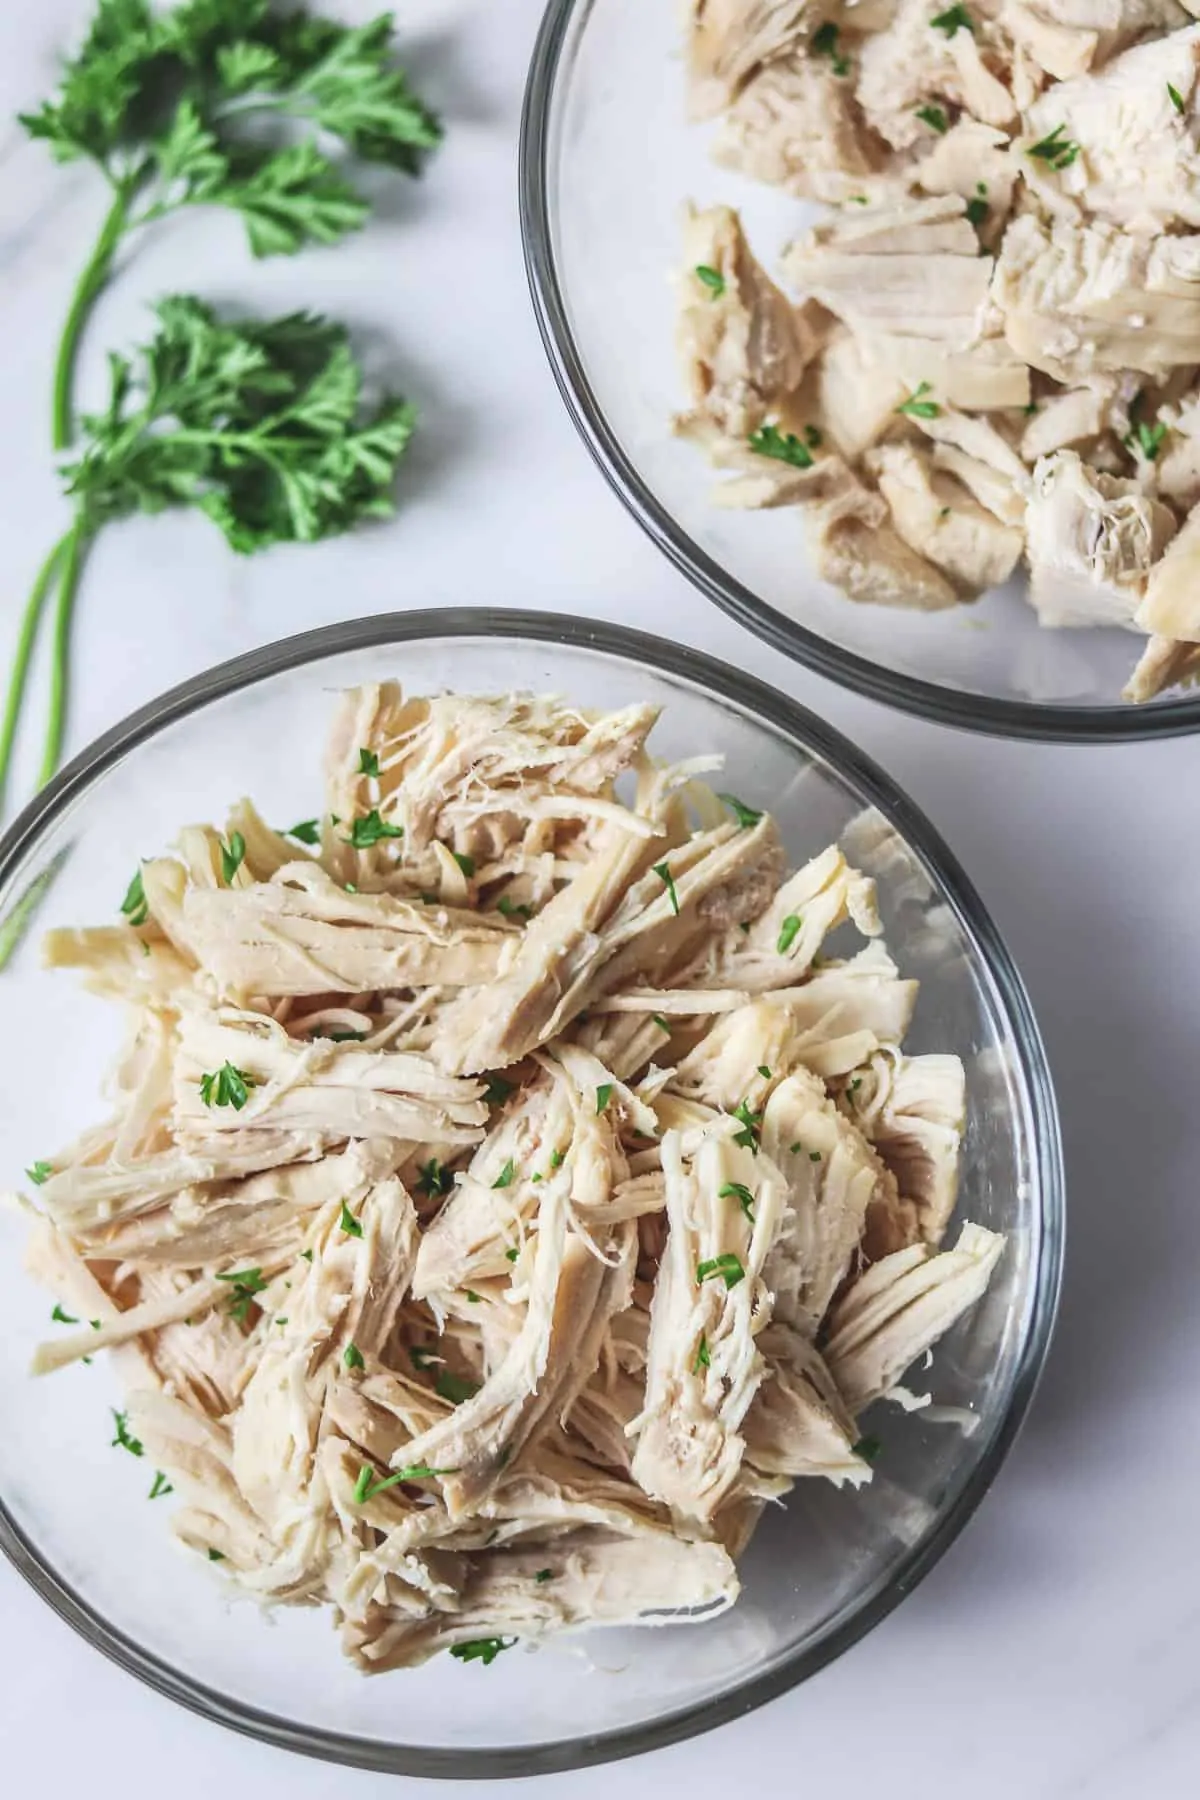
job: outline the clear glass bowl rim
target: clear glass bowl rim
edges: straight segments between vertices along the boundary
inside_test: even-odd
[[[607,482],[657,547],[702,594],[773,648],[852,691],[926,719],[991,735],[1056,742],[1121,742],[1183,735],[1200,730],[1200,695],[1148,705],[1063,706],[967,693],[886,668],[831,642],[774,609],[726,571],[685,532],[638,473],[609,424],[593,390],[573,335],[554,254],[551,224],[551,127],[565,52],[577,30],[581,31],[597,0],[548,0],[529,69],[520,130],[519,201],[525,264],[536,319],[554,378],[571,418]]]
[[[0,1497],[0,1549],[53,1610],[87,1642],[149,1686],[203,1717],[264,1742],[330,1762],[409,1776],[480,1780],[562,1772],[632,1756],[691,1737],[760,1707],[819,1671],[884,1619],[933,1567],[972,1515],[1007,1456],[1028,1408],[1048,1352],[1061,1286],[1065,1223],[1065,1182],[1057,1110],[1044,1047],[1021,977],[976,891],[935,828],[884,772],[845,737],[798,703],[714,658],[630,628],[547,612],[456,608],[421,610],[346,622],[296,635],[234,658],[182,683],[128,716],[73,759],[23,811],[0,840],[0,887],[6,885],[62,811],[125,756],[177,721],[273,676],[345,653],[440,638],[495,638],[597,651],[687,682],[747,709],[852,784],[926,860],[944,899],[996,985],[1031,1096],[1036,1138],[1033,1148],[1043,1203],[1037,1286],[1005,1416],[978,1467],[925,1541],[909,1552],[886,1589],[866,1602],[816,1649],[797,1654],[713,1700],[680,1708],[648,1724],[530,1747],[451,1750],[389,1744],[297,1725],[195,1682],[109,1624],[41,1557]]]

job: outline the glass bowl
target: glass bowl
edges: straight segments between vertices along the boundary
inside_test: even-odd
[[[1040,627],[1015,582],[972,605],[930,615],[852,603],[811,571],[796,509],[749,513],[715,509],[707,499],[715,477],[697,448],[671,436],[670,419],[686,403],[674,346],[676,301],[670,276],[679,265],[683,202],[735,204],[743,214],[751,245],[768,268],[815,211],[782,192],[720,170],[707,155],[711,129],[687,122],[680,10],[664,0],[549,0],[529,74],[521,139],[521,208],[526,260],[538,322],[560,391],[578,428],[606,478],[652,539],[703,594],[777,649],[857,692],[932,719],[1004,735],[1079,741],[1157,737],[1200,729],[1200,696],[1193,692],[1135,707],[1119,699],[1144,639],[1123,630],[1051,631]]]
[[[556,690],[589,707],[653,701],[667,708],[654,740],[660,755],[723,751],[729,787],[774,812],[794,861],[838,838],[876,876],[889,947],[904,972],[923,981],[911,1044],[959,1052],[967,1064],[970,1108],[961,1211],[1011,1238],[985,1301],[939,1345],[929,1378],[938,1401],[976,1414],[974,1433],[881,1409],[878,1480],[858,1493],[811,1480],[765,1520],[743,1564],[744,1595],[733,1610],[704,1626],[589,1634],[537,1652],[536,1673],[519,1650],[487,1669],[441,1657],[417,1671],[365,1679],[344,1664],[327,1616],[286,1609],[272,1618],[230,1595],[219,1569],[176,1547],[166,1527],[170,1498],[148,1502],[152,1469],[111,1447],[110,1406],[122,1403],[103,1358],[36,1381],[26,1373],[32,1345],[49,1332],[50,1299],[21,1272],[22,1218],[0,1209],[0,1545],[59,1614],[115,1661],[194,1710],[270,1742],[348,1763],[413,1774],[488,1777],[570,1768],[664,1744],[741,1714],[813,1673],[880,1621],[937,1559],[978,1504],[1012,1441],[1046,1354],[1059,1283],[1064,1199],[1056,1110],[1041,1043],[1021,982],[981,903],[928,822],[876,767],[829,727],[778,694],[710,659],[628,630],[539,613],[462,611],[412,613],[331,627],[244,656],[178,688],[111,731],[61,773],[0,843],[0,933],[32,889],[42,903],[3,980],[10,1020],[20,1020],[19,1054],[9,1058],[0,1126],[0,1186],[102,1114],[97,1083],[118,1031],[110,1004],[82,993],[74,975],[41,970],[35,937],[46,927],[114,918],[136,860],[165,846],[188,821],[222,819],[229,802],[250,791],[269,819],[304,817],[319,809],[322,740],[335,689],[392,674],[416,691]]]

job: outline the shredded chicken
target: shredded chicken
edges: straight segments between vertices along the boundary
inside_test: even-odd
[[[695,117],[720,117],[711,152],[717,164],[830,209],[783,250],[777,281],[754,259],[736,212],[724,205],[687,213],[678,340],[693,407],[675,425],[725,476],[711,491],[714,505],[743,509],[798,508],[814,573],[858,603],[933,612],[972,602],[1018,576],[1041,625],[1125,628],[1148,636],[1125,697],[1141,702],[1197,675],[1197,630],[1184,595],[1200,496],[1200,33],[1193,0],[1008,0],[938,9],[926,0],[864,0],[820,13],[789,0],[689,0],[688,82]]]
[[[955,1251],[938,1250],[954,1212],[967,1097],[957,1057],[903,1052],[917,992],[886,953],[873,881],[833,845],[792,870],[772,816],[706,786],[719,756],[659,767],[646,750],[649,709],[591,715],[547,697],[411,697],[387,681],[342,696],[328,745],[326,797],[309,856],[237,801],[224,827],[187,827],[172,852],[143,865],[140,922],[49,934],[45,956],[126,1010],[129,1033],[109,1083],[114,1115],[31,1169],[29,1271],[53,1292],[64,1331],[34,1351],[37,1374],[107,1351],[126,1393],[117,1439],[139,1446],[177,1498],[177,1538],[260,1601],[328,1607],[347,1655],[365,1673],[415,1665],[444,1649],[466,1660],[584,1626],[701,1622],[737,1600],[737,1564],[764,1507],[802,1478],[857,1485],[873,1478],[855,1417],[981,1297],[1003,1241],[966,1224]],[[1184,634],[1192,617],[1161,583],[1144,598],[1162,627]],[[962,518],[993,548],[1008,528],[957,497]],[[967,549],[950,537],[942,565],[956,571]]]

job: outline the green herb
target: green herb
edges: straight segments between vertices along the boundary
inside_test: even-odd
[[[700,1370],[711,1366],[709,1348],[706,1335],[702,1333],[692,1367],[693,1375],[698,1374]]]
[[[821,447],[823,443],[823,435],[819,428],[811,424],[804,426],[804,438],[807,445],[813,449]]]
[[[915,109],[915,116],[931,127],[937,134],[944,134],[950,129],[946,113],[941,107],[931,104]]]
[[[1182,115],[1185,110],[1185,102],[1180,92],[1171,83],[1167,83],[1167,92],[1172,105],[1178,114]]]
[[[491,1664],[501,1652],[512,1648],[518,1640],[514,1638],[508,1639],[495,1636],[465,1642],[451,1647],[449,1655],[463,1662],[480,1661],[486,1666]]]
[[[413,1365],[419,1372],[423,1372],[432,1364],[436,1363],[441,1360],[431,1346],[414,1345],[410,1347],[409,1352],[410,1359]]]
[[[148,902],[145,895],[142,870],[140,866],[129,884],[119,910],[131,927],[139,927],[147,921],[149,914]]]
[[[526,904],[515,903],[506,895],[502,895],[497,902],[497,907],[502,916],[510,918],[521,918],[527,920],[532,917],[532,907]]]
[[[174,1492],[173,1486],[160,1470],[155,1475],[148,1497],[151,1500]]]
[[[497,1075],[490,1077],[486,1085],[484,1097],[489,1106],[503,1104],[512,1094],[515,1090],[514,1084],[501,1076]]]
[[[745,1270],[739,1257],[732,1253],[724,1253],[715,1258],[698,1263],[696,1271],[697,1285],[716,1276],[723,1280],[727,1289],[731,1289],[745,1279]]]
[[[285,1327],[288,1323],[288,1317],[283,1315],[277,1316],[274,1322],[277,1327]]]
[[[987,201],[981,198],[975,197],[966,202],[965,215],[969,223],[979,229],[987,221],[990,211]]]
[[[839,34],[839,27],[831,21],[826,21],[817,29],[812,39],[812,51],[818,55],[828,55],[831,59],[834,73],[838,76],[844,76],[849,72],[850,62],[838,52],[837,45]]]
[[[665,1017],[659,1014],[651,1014],[652,1022],[663,1032],[669,1034],[672,1028]]]
[[[360,747],[358,773],[367,778],[376,779],[380,776],[380,767],[378,754],[370,749]]]
[[[366,1366],[361,1352],[354,1342],[349,1342],[346,1347],[343,1354],[343,1364],[348,1369],[362,1369]]]
[[[472,1398],[479,1390],[479,1384],[458,1376],[447,1370],[442,1369],[436,1378],[435,1390],[439,1396],[453,1405],[457,1406]]]
[[[596,1090],[596,1111],[597,1115],[604,1113],[610,1102],[613,1091],[613,1084],[609,1083],[599,1084]]]
[[[220,1070],[202,1076],[199,1084],[202,1103],[208,1107],[229,1105],[236,1111],[242,1110],[247,1103],[249,1092],[258,1085],[256,1079],[247,1072],[239,1069],[227,1061]]]
[[[738,1199],[740,1207],[748,1222],[754,1223],[754,1198],[750,1190],[745,1184],[734,1182],[727,1182],[718,1189],[718,1198],[734,1197]]]
[[[207,1553],[207,1557],[210,1562],[221,1562],[226,1560],[225,1554],[209,1546]]]
[[[557,1170],[563,1163],[565,1159],[565,1153],[556,1149],[551,1153],[550,1162],[550,1167],[552,1171]]]
[[[217,1279],[231,1283],[233,1288],[233,1298],[229,1307],[229,1314],[239,1322],[245,1322],[251,1305],[256,1295],[264,1291],[267,1285],[263,1278],[261,1268],[255,1267],[218,1275]]]
[[[102,409],[80,419],[80,449],[60,471],[66,494],[74,504],[74,518],[43,564],[25,609],[0,737],[0,787],[7,773],[34,637],[49,597],[56,592],[50,703],[39,779],[48,780],[58,765],[65,725],[70,620],[85,558],[103,526],[129,516],[189,505],[208,515],[239,554],[256,552],[286,541],[312,541],[344,533],[366,518],[388,513],[396,466],[413,431],[413,408],[389,397],[364,412],[361,406],[362,375],[343,326],[302,313],[269,321],[226,322],[193,296],[171,296],[155,305],[156,334],[132,356],[109,356],[109,395]]]
[[[974,34],[974,23],[966,7],[960,4],[953,4],[946,10],[933,17],[930,22],[932,27],[941,30],[947,38],[952,38],[960,28]]]
[[[515,1176],[515,1164],[510,1157],[505,1163],[498,1177],[491,1183],[493,1190],[505,1189],[513,1183]]]
[[[300,1254],[302,1258],[311,1264],[313,1260],[313,1252],[311,1248],[302,1251]]]
[[[859,194],[849,196],[849,200],[853,203],[865,206],[870,204],[868,196]]]
[[[1027,148],[1026,155],[1045,162],[1056,171],[1064,169],[1074,162],[1079,155],[1080,145],[1064,137],[1065,125],[1059,124],[1052,132],[1035,144]]]
[[[768,1081],[772,1079],[772,1072],[768,1065],[757,1065],[757,1073],[764,1079]]]
[[[541,1585],[548,1582],[554,1578],[554,1571],[548,1567],[535,1572],[534,1581]]]
[[[781,433],[775,425],[767,424],[749,437],[748,444],[750,449],[757,454],[780,461],[800,469],[808,469],[813,467],[814,460],[810,450],[798,437],[791,433]]]
[[[467,879],[473,878],[476,872],[476,864],[474,859],[469,855],[451,850],[451,855],[462,873]]]
[[[940,404],[921,398],[930,392],[930,384],[923,380],[908,398],[895,409],[895,413],[925,419],[933,419],[940,415],[941,409]]]
[[[707,265],[701,264],[695,266],[694,272],[697,278],[710,290],[710,294],[713,299],[717,299],[723,296],[726,290],[726,279],[718,270]]]
[[[70,1325],[79,1323],[78,1317],[66,1314],[61,1305],[56,1303],[52,1311],[51,1317],[54,1322]]]
[[[748,806],[734,795],[727,793],[721,793],[717,796],[730,810],[741,827],[748,829],[757,825],[763,817],[763,813]]]
[[[52,1166],[49,1162],[42,1160],[37,1160],[24,1171],[31,1182],[37,1186],[43,1185],[54,1173]]]
[[[344,884],[344,891],[349,894],[353,895],[359,892],[357,885],[351,881]]]
[[[507,1261],[514,1264],[518,1261],[520,1253],[518,1248],[514,1247],[506,1250],[505,1255]]]
[[[223,878],[226,886],[230,886],[245,858],[246,846],[244,836],[235,830],[230,836],[228,844],[221,843],[221,862]]]
[[[401,1483],[432,1478],[455,1473],[451,1468],[440,1469],[421,1464],[403,1468],[378,1481],[373,1481],[374,1471],[370,1465],[362,1465],[353,1493],[354,1503],[361,1505],[374,1498],[377,1494]]]
[[[476,1292],[467,1288],[465,1291],[466,1298],[470,1304],[481,1304],[481,1296]]]
[[[382,819],[378,808],[373,808],[364,816],[358,817],[351,821],[350,837],[346,840],[354,849],[363,850],[373,847],[383,840],[403,838],[403,828]]]
[[[116,1434],[111,1442],[113,1447],[122,1447],[137,1458],[143,1456],[144,1448],[141,1442],[128,1431],[127,1413],[111,1408]]]
[[[739,1146],[749,1148],[757,1155],[763,1114],[761,1110],[756,1111],[750,1108],[747,1100],[743,1099],[731,1115],[740,1122],[742,1129],[734,1134],[733,1142]]]
[[[740,921],[738,927],[738,929],[744,934],[748,935],[751,928],[751,921]]]
[[[307,820],[301,821],[286,830],[281,835],[291,837],[308,846],[316,846],[320,840],[320,831],[319,822],[316,818]]]
[[[809,1152],[809,1160],[815,1163],[822,1161],[822,1155],[820,1151],[813,1150]]]
[[[436,1157],[419,1167],[419,1179],[416,1185],[417,1191],[426,1196],[432,1198],[444,1196],[451,1191],[454,1185],[454,1174],[445,1168]]]
[[[1134,427],[1134,436],[1145,458],[1150,461],[1156,461],[1168,428],[1164,423],[1138,421]]]
[[[802,928],[802,915],[788,914],[782,922],[777,940],[777,953],[782,955],[787,953]]]
[[[675,915],[679,915],[680,909],[675,883],[670,871],[668,863],[664,862],[653,866],[652,872],[658,876],[665,885],[672,909]]]
[[[882,1446],[881,1442],[876,1436],[865,1436],[856,1442],[852,1447],[852,1453],[872,1465],[881,1452]]]
[[[360,1220],[349,1209],[347,1204],[344,1200],[341,1205],[340,1228],[343,1233],[348,1236],[361,1239],[363,1235],[363,1228]]]

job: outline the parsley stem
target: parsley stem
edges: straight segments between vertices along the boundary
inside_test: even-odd
[[[61,336],[55,368],[53,395],[52,440],[56,452],[68,448],[73,438],[73,397],[74,371],[81,335],[96,299],[109,278],[116,249],[125,230],[135,182],[128,180],[117,185],[115,196],[91,255],[77,283]]]
[[[0,732],[0,802],[6,785],[17,726],[24,697],[29,665],[41,618],[60,559],[75,531],[74,525],[54,545],[39,572],[27,602],[12,663]]]
[[[65,727],[71,621],[84,557],[90,542],[90,534],[81,514],[65,539],[66,563],[59,589],[53,625],[49,706],[38,787],[44,786],[53,776],[59,766]]]

